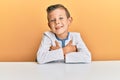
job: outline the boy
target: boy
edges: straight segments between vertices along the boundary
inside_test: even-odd
[[[57,62],[74,63],[87,63],[91,62],[91,54],[85,45],[81,38],[79,33],[75,32],[68,32],[68,27],[69,29],[70,24],[72,21],[72,17],[71,17],[69,12],[63,5],[59,4],[54,4],[56,5],[52,5],[47,8],[47,13],[48,25],[51,30],[52,31],[45,32],[43,35],[43,36],[40,47],[39,48],[37,54],[37,62],[41,64],[46,63],[53,62]]]

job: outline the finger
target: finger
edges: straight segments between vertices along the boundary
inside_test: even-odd
[[[74,41],[70,40],[70,44],[72,44],[72,42]]]
[[[59,47],[59,43],[56,41],[55,40],[56,47]]]
[[[50,50],[53,50],[53,46],[52,47],[51,45]]]
[[[71,39],[67,45],[72,45],[72,41]]]

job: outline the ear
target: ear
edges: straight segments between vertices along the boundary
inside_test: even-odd
[[[74,18],[70,17],[68,19],[71,24],[73,20],[73,19]]]
[[[50,29],[50,23],[48,21],[48,25]]]

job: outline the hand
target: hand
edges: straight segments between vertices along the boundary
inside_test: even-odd
[[[60,47],[58,42],[56,40],[55,42],[56,46],[52,46],[50,47],[50,51],[53,50],[59,49]]]
[[[70,40],[70,41],[63,49],[64,55],[65,55],[70,52],[76,52],[77,50],[76,46],[74,45],[72,45],[72,40]]]

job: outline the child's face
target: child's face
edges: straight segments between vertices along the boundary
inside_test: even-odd
[[[72,18],[71,17],[67,18],[67,16],[65,10],[61,8],[58,8],[54,10],[48,14],[48,24],[50,28],[52,31],[53,32],[57,35],[58,35],[68,32],[68,28],[72,20]]]

